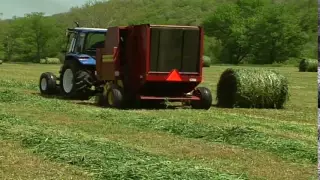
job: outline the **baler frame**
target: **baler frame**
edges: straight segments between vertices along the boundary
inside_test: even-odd
[[[112,36],[111,40],[106,40],[105,48],[97,50],[97,78],[101,80],[101,81],[112,82],[112,84],[118,84],[118,87],[124,88],[124,84],[131,87],[129,91],[136,96],[129,98],[139,101],[158,101],[162,100],[187,102],[185,101],[200,101],[202,98],[194,94],[191,91],[202,82],[202,70],[203,38],[203,28],[196,26],[178,26],[156,25],[142,24],[144,25],[139,25],[124,27],[112,27],[108,29],[109,36]],[[199,57],[198,72],[180,72],[176,69],[172,69],[171,72],[156,72],[150,71],[150,50],[151,46],[150,31],[153,27],[185,29],[190,29],[199,30]],[[133,72],[140,75],[135,77],[134,77],[137,83],[129,85],[127,83],[123,83],[123,73],[124,69],[122,68],[120,63],[123,59],[119,55],[121,48],[121,31],[131,31],[132,38],[136,38],[135,43],[140,44],[135,47],[143,46],[145,52],[140,52],[132,57],[131,63],[135,62],[137,63],[133,65],[128,66],[137,71]],[[162,83],[167,85],[172,84],[188,85],[190,91],[182,93],[180,92],[174,95],[152,95],[152,93],[146,94],[142,93],[140,85],[147,82],[150,83]],[[208,89],[202,90],[208,93],[210,104],[212,100],[211,94]],[[145,41],[136,39],[139,37],[143,37],[142,32],[147,37]],[[139,61],[145,61],[145,64],[139,64]],[[104,88],[106,92],[110,86]],[[133,47],[134,45],[130,43],[129,47]],[[130,48],[127,52],[134,51]],[[139,32],[134,35],[134,31]],[[210,106],[206,105],[206,110]]]

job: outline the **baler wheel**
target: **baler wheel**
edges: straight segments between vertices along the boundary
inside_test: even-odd
[[[203,109],[207,110],[211,107],[212,103],[212,96],[211,92],[208,88],[204,87],[198,87],[193,91],[193,95],[198,97],[201,99],[199,100],[191,101],[191,105],[193,109]]]
[[[49,72],[46,72],[41,74],[39,82],[39,87],[41,94],[50,95],[57,93],[57,86],[56,84],[57,78],[53,73]]]
[[[95,102],[96,102],[98,106],[105,107],[107,106],[107,100],[105,96],[104,97],[103,93],[100,93],[96,95]]]
[[[122,89],[118,86],[114,85],[110,87],[107,92],[106,97],[107,102],[107,106],[113,108],[117,108],[119,109],[123,107],[123,93]]]

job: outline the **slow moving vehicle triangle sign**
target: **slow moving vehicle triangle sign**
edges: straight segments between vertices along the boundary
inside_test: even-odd
[[[181,77],[177,70],[175,68],[169,75],[166,80],[167,81],[182,81]]]

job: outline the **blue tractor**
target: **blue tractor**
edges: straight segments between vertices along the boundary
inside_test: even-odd
[[[86,100],[93,96],[97,89],[93,89],[93,87],[97,87],[95,83],[96,83],[96,48],[103,48],[104,46],[107,29],[95,28],[90,28],[76,27],[74,28],[68,28],[67,32],[68,42],[66,48],[63,52],[65,53],[65,58],[64,63],[61,68],[59,72],[59,79],[54,74],[50,72],[46,72],[41,75],[39,85],[40,90],[42,94],[55,94],[59,90],[65,98],[82,100]],[[59,84],[55,83],[59,80]]]

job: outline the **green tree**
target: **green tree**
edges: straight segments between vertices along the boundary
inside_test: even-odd
[[[45,49],[50,38],[52,38],[52,29],[54,28],[54,24],[49,21],[49,20],[45,18],[43,13],[30,13],[32,14],[27,14],[25,18],[26,20],[26,26],[29,31],[24,32],[25,38],[24,36],[25,41],[29,42],[29,46],[27,47],[26,45],[26,48],[30,50],[30,52],[34,53],[35,55],[35,60],[36,62],[40,62],[40,60],[45,54],[46,49]]]
[[[1,20],[3,15],[3,13],[0,13],[0,60],[3,60],[4,58],[4,49],[3,44],[4,34],[6,30],[6,27],[4,27],[5,25],[4,21]]]
[[[248,54],[250,49],[248,43],[248,30],[246,26],[246,19],[241,16],[241,9],[237,4],[224,4],[218,7],[213,15],[208,17],[203,23],[205,29],[206,35],[210,37],[214,37],[221,42],[222,48],[221,53],[221,57],[218,58],[222,60],[220,62],[237,64],[241,62]]]
[[[48,56],[56,56],[60,50],[61,36],[59,30],[59,24],[53,18],[45,17],[43,13],[30,13],[32,14],[27,14],[22,18],[18,18],[14,17],[9,23],[9,26],[5,33],[3,33],[2,38],[3,45],[5,53],[5,59],[9,61],[30,61],[39,62],[41,58]]]
[[[74,21],[78,21],[81,26],[92,27],[102,27],[106,28],[112,26],[147,23],[154,24],[205,25],[205,54],[211,57],[213,62],[233,63],[235,64],[247,62],[258,63],[264,63],[281,62],[289,56],[302,56],[316,57],[317,47],[317,15],[317,9],[316,2],[312,0],[199,0],[107,0],[91,0],[83,6],[71,8],[69,12],[44,17],[42,13],[31,13],[22,18],[14,18],[9,21],[5,20],[0,21],[0,51],[10,60],[38,61],[40,57],[57,56],[61,48],[64,48],[65,36],[65,28],[74,27]],[[269,57],[273,52],[272,48],[279,49],[273,57]],[[284,10],[272,7],[285,6]],[[271,22],[279,22],[280,24],[267,25]],[[308,39],[306,44],[304,39]]]
[[[2,38],[2,43],[4,50],[4,57],[6,61],[10,61],[14,60],[18,58],[17,55],[21,50],[22,52],[23,47],[21,44],[22,40],[21,37],[21,33],[24,32],[24,24],[23,26],[24,19],[22,18],[13,17],[12,19],[8,21],[7,27],[6,30],[4,30]]]
[[[205,19],[203,25],[208,36],[212,36],[221,42],[222,47],[220,57],[220,62],[227,63],[238,64],[247,61],[254,63],[267,63],[282,62],[286,60],[290,57],[296,57],[300,55],[302,47],[306,42],[306,34],[303,33],[303,28],[301,28],[301,16],[295,15],[293,11],[289,9],[288,4],[264,0],[239,0],[234,3],[227,3],[222,5],[217,8],[214,14]]]
[[[255,58],[254,64],[255,63],[263,64],[268,63],[275,63],[273,62],[281,63],[285,61],[290,57],[299,57],[304,44],[306,43],[307,37],[300,25],[299,18],[290,12],[290,11],[285,4],[275,4],[265,7],[258,15],[258,20],[252,29],[255,34],[252,41],[252,53]]]
[[[317,39],[318,35],[318,5],[316,1],[312,0],[307,0],[303,1],[299,1],[295,3],[292,4],[293,7],[289,9],[293,9],[299,18],[299,23],[301,27],[303,32],[309,37],[307,37],[308,41],[304,46],[301,55],[302,56],[311,58],[316,59],[318,58],[318,43]]]

